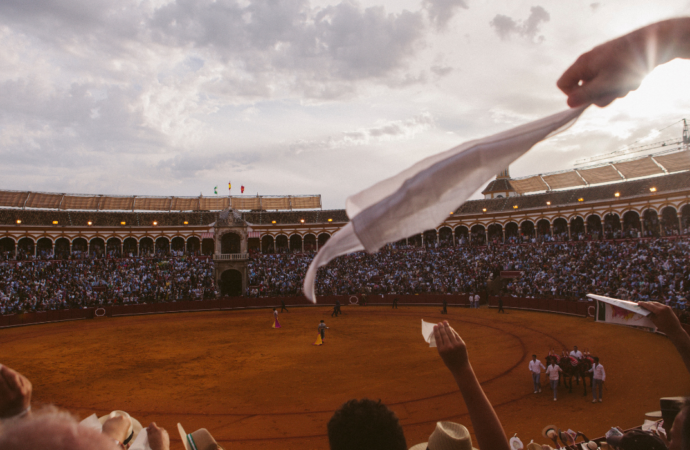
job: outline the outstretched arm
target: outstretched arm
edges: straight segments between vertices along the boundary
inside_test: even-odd
[[[556,84],[568,97],[568,106],[575,107],[593,103],[601,107],[606,106],[617,98],[621,98],[638,88],[643,78],[655,67],[677,58],[690,58],[690,18],[678,18],[655,23],[598,46],[579,57],[571,67],[567,69]]]
[[[477,440],[478,447],[482,449],[503,450],[509,450],[509,444],[501,424],[492,406],[481,387],[476,377],[469,361],[465,344],[463,340],[446,320],[434,327],[434,334],[439,354],[453,375],[467,406]]]
[[[638,302],[639,306],[651,312],[650,318],[660,331],[667,335],[676,348],[684,363],[689,373],[690,371],[690,337],[687,332],[683,329],[678,318],[670,307],[657,302]]]

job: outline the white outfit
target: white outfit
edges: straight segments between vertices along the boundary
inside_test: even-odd
[[[605,369],[604,369],[603,365],[599,364],[595,364],[589,371],[589,372],[593,372],[593,377],[596,381],[597,380],[605,381],[606,377]]]
[[[549,375],[549,379],[553,381],[555,380],[555,381],[559,380],[559,372],[562,372],[562,370],[559,366],[555,365],[552,364],[546,368],[546,374]]]
[[[535,360],[530,360],[529,365],[529,369],[531,372],[539,374],[543,368],[545,371],[546,369],[541,362],[537,358],[536,362]]]
[[[575,350],[571,351],[569,355],[578,359],[582,359],[582,352],[578,350],[579,351],[573,351]]]

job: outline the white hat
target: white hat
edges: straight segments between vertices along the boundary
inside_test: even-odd
[[[524,444],[522,442],[517,436],[517,434],[516,434],[511,438],[510,438],[509,442],[511,450],[521,450],[524,448]]]
[[[108,419],[120,416],[124,416],[130,419],[131,423],[128,429],[124,444],[132,442],[136,439],[139,433],[143,428],[140,422],[136,419],[130,416],[127,412],[119,410],[115,410],[109,414],[98,418],[98,420],[102,426]]]
[[[471,437],[467,428],[460,424],[449,422],[437,422],[436,428],[429,438],[428,442],[415,445],[408,450],[412,450],[442,450],[478,450],[472,446]]]

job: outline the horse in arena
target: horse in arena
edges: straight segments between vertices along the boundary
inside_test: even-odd
[[[574,376],[579,385],[579,379],[582,378],[584,391],[583,395],[587,396],[587,386],[586,379],[590,378],[590,388],[593,383],[593,373],[589,372],[593,365],[593,358],[587,353],[579,360],[571,356],[570,357],[566,350],[557,361],[557,363],[563,371],[559,380],[559,385],[562,378],[564,386],[568,387],[570,392],[572,393],[572,380]]]

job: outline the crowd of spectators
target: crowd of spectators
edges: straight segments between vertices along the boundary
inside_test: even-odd
[[[454,294],[489,293],[506,296],[582,300],[590,293],[637,301],[655,300],[683,308],[690,291],[690,239],[680,237],[672,239],[639,239],[620,241],[594,241],[493,246],[444,246],[420,248],[403,245],[392,245],[375,254],[359,252],[338,258],[319,270],[316,282],[317,295],[390,294]],[[143,303],[208,298],[215,298],[220,290],[214,281],[214,265],[212,259],[187,255],[150,257],[50,259],[0,262],[0,313],[5,314],[21,311],[34,311],[127,303]],[[261,254],[252,252],[248,263],[249,283],[245,295],[252,297],[300,296],[305,275],[314,253]],[[503,271],[518,272],[517,278],[500,278]]]
[[[690,292],[690,239],[665,239],[613,241],[594,241],[506,246],[473,247],[467,246],[410,249],[403,245],[391,246],[373,255],[360,252],[338,258],[319,270],[316,282],[317,295],[347,295],[360,293],[381,294],[408,294],[423,293],[446,294],[483,292],[488,289],[488,283],[499,276],[502,271],[519,271],[521,276],[506,282],[501,288],[504,295],[579,300],[592,293],[639,301],[652,299],[674,304],[687,297]],[[251,296],[291,296],[300,294],[304,275],[314,255],[308,254],[286,254],[268,255],[254,254],[249,264],[250,287],[246,293]]]
[[[214,280],[213,262],[207,258],[184,257],[180,258],[145,258],[30,261],[8,261],[0,263],[0,314],[92,307],[97,306],[207,299],[216,298],[218,294]]]

